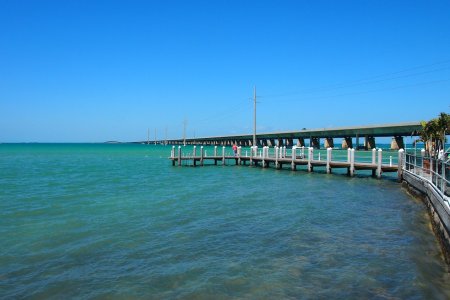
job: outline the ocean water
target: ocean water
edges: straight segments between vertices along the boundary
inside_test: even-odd
[[[173,167],[168,159],[170,147],[149,145],[73,144],[0,144],[0,297],[4,299],[61,299],[65,298],[86,299],[316,299],[450,299],[450,279],[423,203],[409,196],[391,177],[379,180],[363,175],[352,178],[342,175],[236,166]]]

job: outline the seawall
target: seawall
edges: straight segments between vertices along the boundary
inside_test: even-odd
[[[422,199],[426,206],[431,220],[433,229],[441,245],[444,257],[447,264],[448,270],[450,273],[450,207],[447,200],[446,202],[444,196],[436,189],[434,185],[424,178],[416,175],[408,171],[404,170],[403,175],[403,185],[407,187],[409,191],[418,196]]]

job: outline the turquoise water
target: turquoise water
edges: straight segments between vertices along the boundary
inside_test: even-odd
[[[0,298],[59,299],[63,298],[224,299],[234,298],[249,299],[399,298],[404,299],[448,299],[450,295],[450,280],[436,239],[432,232],[424,205],[411,197],[392,179],[377,180],[366,176],[351,178],[345,176],[237,166],[173,167],[168,159],[171,147],[140,145],[74,144],[0,144]]]

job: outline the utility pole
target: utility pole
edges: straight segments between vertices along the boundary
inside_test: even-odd
[[[253,126],[254,124],[253,141],[253,146],[256,146],[256,86],[254,86],[254,98],[253,96],[254,104],[254,122]]]
[[[169,144],[168,143],[167,135],[168,129],[166,125],[165,130],[165,145]]]
[[[186,133],[187,119],[184,119],[183,124],[184,125],[183,130],[183,143],[185,147],[186,145]]]

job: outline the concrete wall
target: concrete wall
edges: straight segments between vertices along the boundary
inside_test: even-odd
[[[438,238],[442,248],[445,259],[450,268],[450,207],[447,201],[444,200],[444,196],[430,183],[425,179],[414,174],[404,170],[403,175],[403,182],[407,187],[411,191],[422,198],[427,207],[433,225],[433,229]]]

